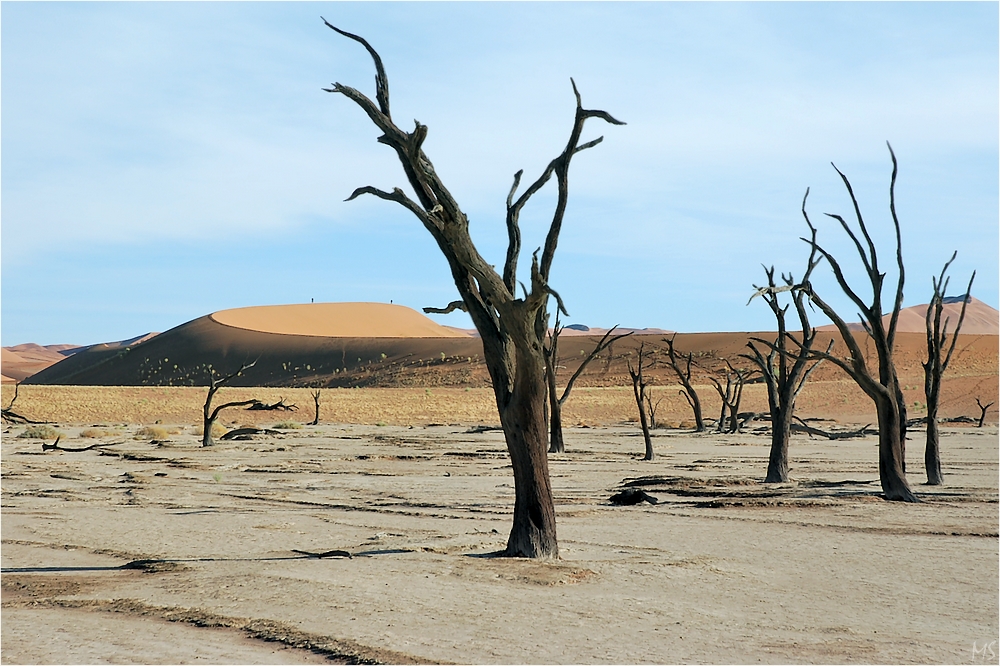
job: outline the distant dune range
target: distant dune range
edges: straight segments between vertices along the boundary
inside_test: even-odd
[[[34,384],[149,386],[207,384],[204,366],[210,364],[223,375],[235,371],[243,363],[256,360],[256,365],[230,384],[236,386],[395,387],[418,386],[488,386],[490,381],[482,358],[482,342],[468,331],[442,326],[413,310],[399,305],[372,303],[325,303],[244,308],[221,311],[191,321],[165,332],[119,342],[86,347],[22,345],[3,349],[3,376]],[[1000,330],[1000,313],[974,298],[968,308],[959,352],[967,357],[960,363],[976,374],[997,375],[997,335]],[[695,375],[707,384],[707,373],[720,367],[724,358],[738,359],[751,335],[767,338],[774,333],[702,333],[677,335],[676,348],[696,355]],[[624,355],[634,355],[641,341],[660,347],[668,331],[644,329],[614,345],[611,359],[606,354],[590,365],[580,385],[600,386],[627,385]],[[923,331],[925,305],[901,311],[898,359],[901,374],[916,376],[926,353]],[[606,330],[577,326],[560,344],[561,377],[566,378]],[[650,375],[659,385],[672,383],[669,369],[661,362]],[[815,378],[841,379],[841,372],[830,364],[817,372]],[[959,303],[946,304],[946,315],[957,321]],[[824,332],[819,336],[826,340],[836,332]]]

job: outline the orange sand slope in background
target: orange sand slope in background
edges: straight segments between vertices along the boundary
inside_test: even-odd
[[[961,329],[961,334],[974,335],[1000,335],[1000,312],[974,297],[970,297]],[[927,304],[922,304],[900,309],[897,330],[903,332],[925,333]],[[945,299],[942,314],[942,325],[948,320],[947,333],[953,332],[961,314],[961,297]],[[863,331],[861,323],[850,323],[847,327],[853,331]],[[837,328],[832,324],[817,327],[818,330],[833,331]],[[883,324],[888,327],[892,315],[883,315]]]
[[[210,315],[211,319],[226,326],[266,333],[326,337],[371,338],[458,338],[468,337],[466,333],[439,325],[416,311],[400,305],[377,303],[313,303],[303,304],[249,307],[219,311]]]
[[[63,352],[71,352],[80,348],[75,345],[56,345],[42,346],[32,343],[28,343],[9,347],[5,347],[0,350],[0,365],[3,369],[3,383],[20,381],[66,358],[69,354]]]

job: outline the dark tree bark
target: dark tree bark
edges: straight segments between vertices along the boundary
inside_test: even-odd
[[[796,400],[810,375],[823,360],[810,361],[808,353],[815,341],[816,331],[810,324],[805,303],[805,292],[795,289],[796,283],[791,274],[781,276],[784,285],[778,286],[775,280],[775,268],[764,268],[769,283],[764,287],[754,286],[756,290],[752,297],[761,296],[776,317],[777,335],[773,342],[753,337],[748,344],[751,354],[742,355],[756,364],[766,383],[772,432],[770,453],[765,483],[786,483],[789,479],[788,452]],[[801,339],[793,342],[800,352],[792,353],[789,343],[795,336],[787,330],[785,317],[790,304],[794,304],[802,330]],[[808,259],[803,281],[808,281],[818,261],[814,247]],[[780,306],[778,294],[784,291],[791,292],[792,303]],[[761,344],[768,350],[766,355],[753,342]],[[804,214],[808,189],[801,205]],[[826,352],[832,351],[833,340]]]
[[[963,302],[958,321],[952,334],[950,345],[948,345],[948,319],[942,322],[943,306],[949,280],[947,270],[957,255],[957,250],[944,266],[939,278],[932,277],[933,295],[925,315],[928,360],[923,365],[925,373],[925,392],[927,407],[926,443],[924,459],[928,485],[940,485],[944,482],[941,468],[939,435],[937,416],[942,378],[953,354],[965,315],[975,275],[974,271],[963,297]]]
[[[320,402],[321,390],[316,390],[312,395],[315,405],[315,415],[314,419],[309,425],[318,425],[319,421],[320,411]]]
[[[212,402],[219,389],[235,377],[239,376],[246,370],[254,366],[257,360],[241,365],[240,369],[228,375],[220,376],[211,366],[207,367],[209,383],[209,388],[203,408],[203,434],[202,447],[214,445],[211,432],[218,416],[224,409],[237,406],[252,405],[261,402],[256,399],[224,403],[212,410]]]
[[[860,311],[864,328],[875,348],[878,366],[874,374],[867,366],[864,354],[848,325],[816,291],[810,281],[805,281],[800,287],[810,299],[836,326],[848,349],[849,358],[841,358],[830,353],[811,350],[809,356],[828,360],[844,370],[874,402],[878,417],[879,435],[879,470],[882,489],[887,500],[914,502],[919,501],[910,488],[905,475],[903,441],[905,422],[905,413],[893,353],[896,330],[902,301],[905,276],[901,248],[901,231],[895,208],[894,190],[898,169],[896,158],[889,145],[893,166],[890,185],[890,211],[896,234],[896,261],[899,274],[888,327],[883,323],[882,292],[885,273],[880,272],[875,244],[869,234],[848,178],[834,166],[850,195],[858,225],[866,242],[867,250],[844,219],[840,215],[826,214],[838,222],[853,242],[863,265],[872,290],[872,302],[868,305],[850,286],[837,260],[817,243],[815,229],[806,214],[806,222],[812,232],[812,238],[803,240],[828,261],[839,286]]]
[[[583,360],[565,386],[562,396],[558,395],[556,380],[558,361],[558,342],[562,327],[557,313],[554,327],[550,336],[549,346],[545,349],[546,355],[546,376],[549,396],[550,436],[549,453],[564,453],[565,449],[561,420],[561,409],[568,399],[575,383],[582,374],[590,362],[602,351],[616,341],[633,334],[629,333],[613,336],[617,325],[607,332],[593,349]]]
[[[985,405],[982,404],[979,398],[976,399],[977,404],[981,410],[981,415],[978,421],[977,427],[982,428],[984,425],[987,411],[995,402],[991,402]]]
[[[630,360],[626,360],[627,368],[633,383],[634,395],[639,413],[640,423],[644,438],[645,450],[644,460],[650,461],[654,459],[654,454],[652,446],[649,425],[646,412],[646,395],[647,385],[642,371],[650,366],[646,362],[644,343],[640,343],[637,365],[633,367]]]
[[[687,401],[693,412],[696,426],[695,432],[704,432],[705,428],[699,396],[691,384],[691,369],[693,357],[693,353],[689,352],[686,358],[686,366],[682,369],[678,360],[674,346],[675,333],[671,338],[666,339],[668,356],[671,366],[678,378],[678,383],[683,387],[680,393]]]
[[[480,335],[513,470],[515,486],[514,522],[503,555],[539,558],[558,557],[555,516],[547,462],[547,436],[544,417],[546,393],[544,341],[548,321],[547,300],[554,295],[561,311],[566,311],[548,280],[568,200],[568,174],[572,156],[601,142],[602,138],[579,143],[586,119],[595,118],[617,125],[623,124],[604,111],[583,109],[580,94],[571,79],[576,100],[575,118],[566,147],[528,188],[515,199],[523,171],[516,173],[505,204],[508,245],[502,276],[478,252],[470,236],[468,220],[422,149],[429,128],[416,121],[412,133],[401,130],[390,116],[388,81],[379,55],[363,38],[338,29],[324,20],[326,26],[364,46],[374,61],[376,72],[376,102],[352,88],[337,83],[326,91],[344,95],[360,107],[383,134],[377,140],[393,149],[418,200],[413,200],[398,187],[389,193],[370,186],[357,188],[348,200],[367,194],[398,203],[415,215],[435,240],[450,267],[460,297]],[[554,175],[557,186],[557,204],[543,246],[533,254],[529,282],[524,298],[516,298],[518,260],[521,252],[519,215],[524,206]]]

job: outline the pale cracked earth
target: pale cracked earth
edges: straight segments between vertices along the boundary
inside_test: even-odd
[[[543,562],[482,557],[504,546],[513,506],[512,477],[500,432],[469,432],[469,425],[403,426],[321,425],[202,449],[190,425],[158,442],[132,439],[137,426],[112,426],[103,438],[80,438],[81,426],[61,426],[63,447],[115,444],[82,452],[42,452],[40,441],[18,438],[23,426],[6,429],[2,441],[2,662],[7,663],[296,663],[448,662],[473,663],[967,663],[984,660],[982,648],[998,638],[998,428],[944,428],[944,487],[923,486],[922,430],[911,433],[909,476],[922,504],[887,503],[879,497],[876,438],[831,441],[795,436],[792,449],[792,484],[763,485],[769,439],[761,435],[692,435],[690,431],[660,430],[654,440],[657,460],[643,462],[641,438],[631,426],[568,429],[568,453],[550,457],[562,559]],[[623,483],[634,479],[660,503],[621,507],[608,503]],[[347,551],[352,557],[311,558],[298,552]]]

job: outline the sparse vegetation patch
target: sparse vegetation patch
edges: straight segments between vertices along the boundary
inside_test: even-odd
[[[42,424],[44,425],[29,425],[24,431],[18,435],[19,438],[38,439],[54,439],[61,436],[63,434],[51,426]]]

